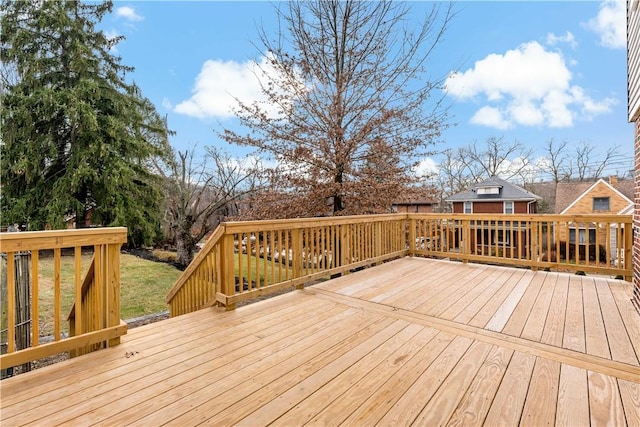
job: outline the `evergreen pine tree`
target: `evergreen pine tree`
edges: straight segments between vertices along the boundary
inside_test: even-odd
[[[148,162],[154,156],[164,155],[168,143],[166,123],[136,85],[127,81],[127,74],[134,70],[124,65],[111,49],[122,37],[110,39],[95,27],[112,8],[112,2],[86,4],[74,1],[3,1],[1,21],[2,97],[1,127],[2,131],[1,197],[3,225],[15,223],[26,224],[29,229],[62,228],[66,219],[74,215],[77,228],[88,226],[89,214],[91,224],[129,227],[130,244],[136,245],[150,240],[159,232],[160,200],[161,195],[154,177],[149,171]]]

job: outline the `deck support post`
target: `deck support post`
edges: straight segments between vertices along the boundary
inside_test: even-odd
[[[531,228],[532,229],[531,236],[531,252],[532,250],[531,258],[533,262],[532,268],[531,266],[532,271],[537,271],[538,269],[536,263],[540,260],[539,239],[539,232],[538,228],[539,226],[539,222],[535,222]]]
[[[105,299],[108,307],[107,314],[107,328],[120,326],[120,310],[121,312],[120,302],[120,244],[107,244],[107,258],[105,261],[107,264],[107,271],[106,291]],[[108,347],[120,345],[120,338],[119,336],[108,341]]]
[[[221,248],[220,252],[221,258],[221,289],[223,294],[227,296],[236,294],[234,279],[235,281],[234,261],[234,238],[233,234],[225,234],[221,240]],[[227,311],[234,310],[236,307],[235,303],[229,304],[222,304]]]
[[[462,225],[463,245],[463,255],[462,259],[463,263],[468,263],[469,259],[469,256],[471,248],[471,231],[470,220],[466,219],[461,221]]]
[[[302,258],[303,244],[301,231],[298,227],[291,230],[292,261],[292,269],[293,279],[296,279],[302,277]],[[302,283],[295,285],[296,289],[304,289],[304,283]]]
[[[408,222],[408,236],[409,254],[412,258],[415,254],[416,248],[416,222],[415,218],[410,218]]]

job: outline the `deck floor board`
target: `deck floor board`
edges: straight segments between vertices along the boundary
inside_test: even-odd
[[[129,330],[120,345],[1,381],[0,421],[2,425],[233,425],[453,425],[640,425],[640,372],[638,346],[640,317],[628,299],[630,284],[612,279],[417,258],[403,258],[227,312],[212,308]]]

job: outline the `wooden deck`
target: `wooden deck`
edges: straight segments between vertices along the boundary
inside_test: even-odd
[[[640,317],[630,303],[630,283],[605,278],[414,258],[404,258],[228,312],[209,309],[130,330],[119,346],[1,381],[1,426],[18,425],[230,425],[430,425],[593,425],[640,426]]]

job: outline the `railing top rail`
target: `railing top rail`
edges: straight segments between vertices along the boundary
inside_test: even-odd
[[[122,244],[127,242],[127,227],[106,227],[102,228],[72,229],[60,230],[33,231],[8,233],[0,233],[0,252],[15,252],[20,251],[64,248],[80,246],[92,246],[98,244]]]
[[[628,222],[632,220],[632,215],[608,214],[499,214],[477,213],[470,214],[456,213],[408,213],[409,219],[419,219],[423,218],[444,219],[467,220],[483,220],[492,219],[507,220],[512,219],[521,221],[525,220],[541,222],[548,221],[562,222],[573,221],[590,221],[592,222],[596,220],[602,222]]]
[[[227,229],[227,233],[236,233],[240,232],[255,231],[257,228],[270,230],[289,229],[302,228],[320,225],[326,226],[333,225],[361,223],[376,221],[399,220],[408,219],[407,213],[395,213],[393,214],[380,214],[364,215],[342,216],[304,218],[269,220],[245,221],[233,221],[224,223]]]
[[[226,233],[226,223],[221,223],[214,231],[207,241],[205,245],[198,253],[189,265],[180,276],[176,282],[169,291],[166,298],[168,304],[171,300],[191,275],[198,267],[202,261],[207,257],[209,253]]]

